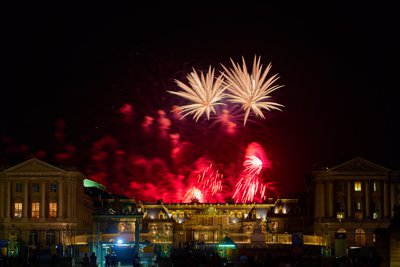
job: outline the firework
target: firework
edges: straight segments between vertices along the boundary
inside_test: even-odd
[[[192,198],[197,198],[201,202],[206,201],[210,201],[217,193],[222,191],[222,183],[223,175],[219,171],[215,169],[214,164],[202,158],[198,160],[197,165],[197,177],[193,178],[189,182],[189,188],[186,193],[184,198],[186,202],[190,202]],[[201,198],[198,197],[201,192]]]
[[[222,87],[223,81],[222,75],[214,79],[214,70],[210,65],[209,70],[205,77],[203,72],[200,72],[200,78],[195,70],[188,75],[187,76],[190,86],[187,85],[178,80],[175,81],[179,87],[184,90],[179,92],[172,91],[168,91],[169,93],[177,95],[182,97],[194,103],[182,106],[179,107],[180,111],[179,113],[182,113],[184,117],[188,115],[193,114],[193,118],[197,121],[204,113],[209,120],[211,112],[215,113],[215,106],[224,104],[219,102],[223,97],[223,93],[225,89]]]
[[[250,173],[245,173],[239,180],[236,185],[235,188],[235,192],[233,196],[233,199],[235,199],[235,202],[240,202],[244,203],[247,202],[253,202],[255,198],[256,198],[258,194],[262,200],[265,196],[266,186],[259,177],[260,176],[249,174]]]
[[[260,62],[261,58],[255,55],[251,74],[247,72],[247,67],[244,59],[242,56],[242,67],[231,59],[232,64],[232,68],[228,68],[221,64],[224,71],[218,78],[214,79],[214,69],[210,67],[206,76],[200,71],[200,77],[194,69],[187,77],[190,86],[189,86],[175,79],[176,84],[183,90],[178,92],[172,91],[167,92],[183,97],[193,103],[178,107],[172,111],[183,115],[182,118],[193,113],[193,117],[196,121],[205,113],[209,121],[211,113],[218,115],[216,107],[220,105],[227,105],[224,103],[225,97],[229,103],[240,105],[244,115],[243,124],[245,126],[251,111],[257,117],[265,119],[263,111],[280,110],[283,105],[269,100],[272,92],[283,86],[274,84],[279,78],[277,74],[267,78],[272,65],[270,63],[263,72],[263,66]]]
[[[257,198],[264,199],[267,190],[272,188],[272,183],[264,183],[260,176],[261,171],[265,168],[269,168],[271,164],[261,146],[255,142],[251,142],[247,147],[246,151],[245,160],[243,164],[243,170],[240,178],[236,184],[235,191],[233,195],[233,199],[235,199],[235,202],[253,202]]]
[[[233,68],[226,68],[223,64],[222,66],[225,72],[222,73],[225,79],[224,83],[229,93],[225,93],[230,102],[240,104],[245,113],[244,120],[244,125],[245,125],[251,110],[256,117],[265,118],[262,110],[280,110],[283,105],[267,100],[271,98],[270,94],[274,91],[282,87],[281,85],[273,85],[279,78],[276,74],[266,80],[266,78],[272,66],[270,63],[264,71],[262,71],[264,65],[260,65],[260,60],[255,55],[251,75],[247,71],[247,67],[244,58],[242,57],[243,66],[242,67],[231,60]]]
[[[203,195],[202,191],[194,186],[190,188],[189,189],[186,193],[184,197],[184,202],[188,203],[194,200],[198,200],[200,203],[204,201],[203,196]]]

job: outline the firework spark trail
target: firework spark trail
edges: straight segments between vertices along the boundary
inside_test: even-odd
[[[193,186],[186,192],[184,198],[184,202],[189,203],[187,202],[191,202],[193,199],[197,199],[199,202],[203,202],[204,200],[202,191],[194,186]]]
[[[263,168],[269,168],[271,164],[261,146],[257,142],[252,142],[247,146],[246,151],[245,160],[243,164],[243,169],[241,177],[238,181],[235,187],[235,191],[233,195],[233,199],[237,202],[252,202],[258,197],[261,199],[265,198],[266,191],[270,184],[271,183],[263,183],[262,179],[259,176]]]
[[[193,198],[197,198],[200,202],[208,201],[217,193],[222,191],[222,181],[223,175],[217,170],[215,171],[212,163],[208,166],[198,175],[197,180],[193,181],[189,186],[189,188],[186,193],[184,198],[186,202],[190,202]],[[201,199],[200,200],[199,195],[200,193]]]
[[[244,169],[242,177],[239,180],[235,187],[235,192],[233,196],[236,202],[253,202],[258,194],[261,199],[265,198],[266,186],[258,175],[259,171],[261,170],[259,166],[254,167],[247,167]]]
[[[251,175],[259,175],[263,167],[263,163],[261,159],[254,155],[250,155],[252,156],[246,156],[247,159],[244,161],[243,165],[245,169],[244,171],[247,173],[248,173]]]
[[[207,196],[209,191],[211,191],[211,195],[213,196],[214,195],[218,192],[222,191],[222,181],[223,175],[219,173],[218,169],[215,173],[213,169],[212,170],[213,165],[211,164],[203,173],[199,175],[197,182],[198,182],[199,188],[201,188],[205,194],[203,195]]]

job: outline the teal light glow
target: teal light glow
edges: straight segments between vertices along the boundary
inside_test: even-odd
[[[102,190],[106,190],[106,187],[103,185],[99,183],[89,179],[84,179],[83,181],[84,187],[95,187]]]

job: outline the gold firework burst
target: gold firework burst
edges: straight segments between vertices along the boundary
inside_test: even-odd
[[[195,70],[186,76],[189,82],[189,86],[178,80],[174,80],[178,86],[184,90],[182,91],[168,91],[169,93],[177,95],[191,101],[193,104],[184,105],[179,107],[180,111],[179,113],[182,113],[184,117],[188,115],[193,114],[193,118],[197,121],[205,112],[208,120],[211,112],[215,113],[215,106],[224,104],[220,102],[218,102],[224,98],[224,94],[225,89],[223,86],[223,79],[222,74],[214,80],[214,69],[210,67],[205,77],[202,71],[199,76]]]
[[[257,61],[257,57],[255,55],[251,74],[248,73],[244,58],[242,57],[243,66],[241,67],[238,62],[237,64],[231,59],[233,68],[227,68],[221,64],[224,70],[222,74],[226,80],[223,82],[228,92],[226,95],[230,102],[240,104],[245,113],[244,124],[245,125],[251,110],[257,117],[265,118],[262,109],[269,110],[281,110],[282,104],[267,100],[271,98],[270,94],[274,91],[284,86],[282,85],[273,85],[279,78],[278,73],[267,79],[267,76],[272,66],[270,63],[266,69],[262,72],[263,65],[260,64],[260,56]]]

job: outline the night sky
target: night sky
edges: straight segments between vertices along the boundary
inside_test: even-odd
[[[265,176],[277,183],[281,195],[304,190],[304,177],[313,170],[325,166],[333,166],[359,156],[391,169],[400,170],[398,102],[399,94],[393,57],[398,21],[394,16],[394,7],[356,5],[308,6],[278,6],[254,4],[225,6],[215,6],[198,2],[192,7],[157,7],[150,8],[106,6],[11,6],[3,10],[4,16],[2,35],[2,83],[0,111],[0,164],[9,166],[34,156],[56,165],[75,166],[87,174],[94,174],[99,166],[93,162],[97,151],[93,144],[103,140],[106,153],[139,154],[149,157],[164,157],[166,152],[143,152],[155,148],[154,141],[138,136],[141,122],[146,115],[156,117],[159,109],[166,111],[167,116],[171,116],[171,106],[185,104],[184,100],[165,91],[178,89],[175,79],[186,82],[186,74],[194,69],[206,71],[210,65],[220,70],[221,63],[229,66],[231,58],[238,63],[243,55],[249,65],[255,55],[261,56],[262,64],[272,63],[271,74],[280,73],[278,83],[285,86],[273,93],[273,99],[285,106],[283,111],[265,112],[266,120],[254,118],[253,122],[240,129],[239,139],[245,142],[255,141],[261,144],[273,165]],[[211,121],[202,120],[197,123],[187,119],[178,126],[174,122],[171,131],[185,131],[180,137],[196,144],[210,144],[209,149],[219,150],[214,154],[218,159],[223,154],[237,155],[229,151],[234,144],[225,143],[223,149],[214,143],[225,138],[211,126]],[[133,106],[133,117],[128,123],[120,110],[125,103]],[[110,171],[105,179],[119,175],[112,166],[117,160],[106,160],[105,172]],[[73,154],[68,156],[55,156],[60,153]],[[106,137],[112,137],[113,141],[104,141]],[[197,135],[208,141],[193,138]]]

